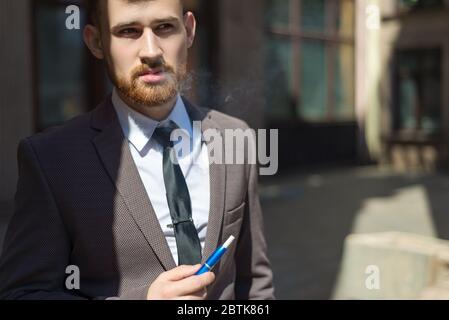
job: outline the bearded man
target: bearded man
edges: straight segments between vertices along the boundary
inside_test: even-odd
[[[59,127],[23,140],[18,148],[19,176],[16,197],[15,213],[9,226],[0,263],[0,298],[12,299],[274,299],[272,276],[263,229],[263,221],[257,190],[257,170],[255,164],[212,163],[209,146],[202,135],[193,135],[193,122],[200,122],[202,132],[215,129],[221,136],[226,129],[248,129],[246,123],[216,111],[192,105],[179,94],[186,75],[188,51],[195,40],[196,22],[193,12],[185,12],[181,0],[89,0],[90,22],[84,29],[84,41],[95,57],[104,61],[115,89],[96,109]],[[199,275],[195,274],[208,257],[231,235],[236,239],[220,262],[212,271]],[[180,129],[182,138],[190,142],[188,151],[173,160],[174,143],[171,139],[173,132]]]

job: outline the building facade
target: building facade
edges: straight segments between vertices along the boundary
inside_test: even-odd
[[[425,0],[419,1],[403,0],[393,5],[387,1],[383,1],[380,49],[381,75],[379,90],[381,97],[381,118],[380,135],[383,148],[383,156],[385,161],[392,163],[397,167],[403,169],[419,167],[432,170],[439,167],[448,168],[449,117],[449,39],[449,0]]]
[[[199,25],[197,41],[190,54],[190,89],[187,96],[195,102],[246,119],[254,128],[279,128],[280,173],[304,166],[323,163],[355,163],[377,161],[394,164],[400,167],[421,166],[432,168],[447,162],[447,146],[449,138],[449,84],[449,8],[447,0],[188,0],[185,5],[196,12]],[[91,57],[82,40],[82,29],[66,29],[67,7],[74,4],[81,9],[81,27],[85,20],[83,1],[69,0],[7,0],[0,2],[0,62],[3,73],[0,98],[0,141],[2,148],[0,171],[0,203],[10,202],[13,197],[17,178],[16,157],[17,144],[20,139],[94,108],[111,88],[103,66]]]

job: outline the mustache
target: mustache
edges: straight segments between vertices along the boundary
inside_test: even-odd
[[[149,73],[147,72],[152,71],[156,70],[160,72],[164,72],[168,73],[175,74],[175,71],[173,67],[165,62],[165,61],[161,59],[157,59],[155,60],[149,61],[145,61],[145,63],[134,68],[131,73],[132,75],[132,79],[136,79],[143,75]]]

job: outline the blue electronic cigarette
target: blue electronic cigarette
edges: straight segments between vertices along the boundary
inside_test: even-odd
[[[200,270],[194,275],[200,275],[207,272],[211,271],[212,269],[226,252],[231,243],[235,240],[234,236],[230,236],[226,242],[213,253],[201,267]]]

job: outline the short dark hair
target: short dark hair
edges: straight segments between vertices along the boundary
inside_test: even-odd
[[[108,1],[106,0],[85,0],[87,11],[87,13],[88,23],[96,25],[99,25],[101,13],[101,1]],[[183,7],[183,11],[185,14],[185,10],[184,2],[185,1],[181,0],[181,4]],[[134,2],[143,1],[145,0],[128,0],[128,2]]]
[[[85,7],[86,5],[88,23],[93,24],[98,24],[100,15],[100,4],[101,0],[85,0]]]

